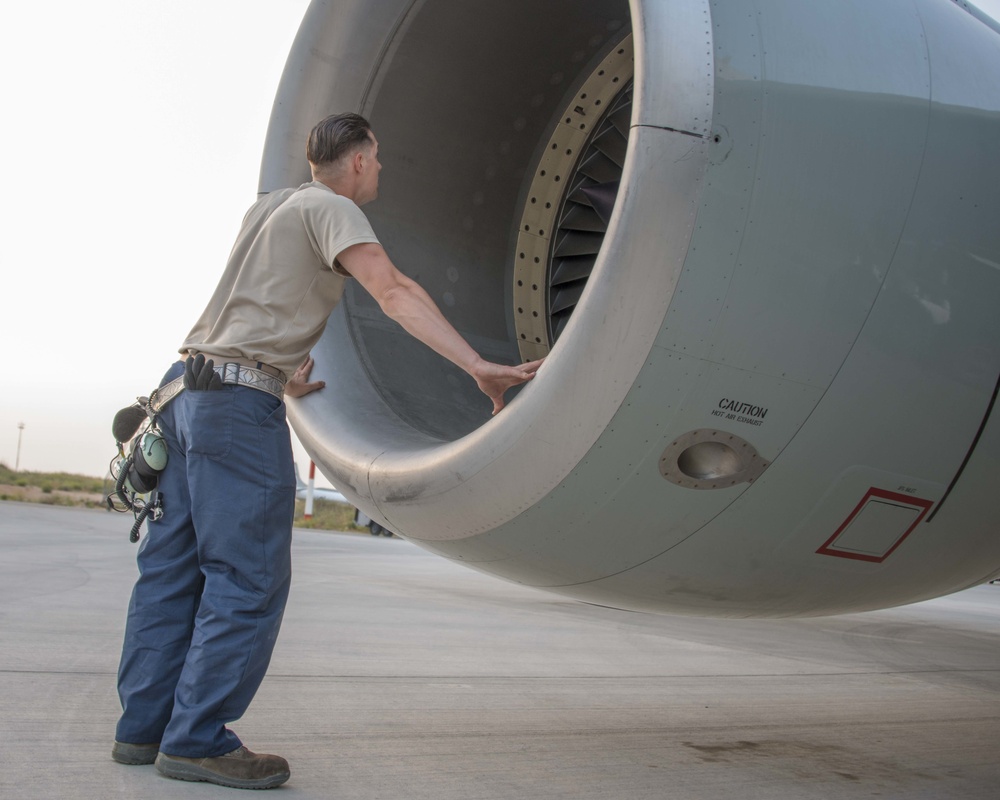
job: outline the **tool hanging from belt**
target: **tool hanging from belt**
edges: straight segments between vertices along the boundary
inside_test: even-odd
[[[148,398],[140,396],[135,404],[119,411],[114,418],[112,429],[119,450],[109,469],[116,482],[114,492],[106,498],[109,509],[121,512],[132,511],[136,520],[130,533],[130,541],[137,542],[142,523],[148,518],[159,519],[163,512],[162,493],[155,491],[159,475],[167,465],[167,445],[156,426],[156,416],[183,391],[219,391],[227,385],[243,385],[283,399],[285,376],[281,371],[259,362],[249,362],[242,359],[228,359],[217,368],[213,360],[201,353],[186,358],[184,374],[153,391]],[[125,442],[130,442],[128,454],[125,450]],[[115,504],[116,497],[122,507]]]

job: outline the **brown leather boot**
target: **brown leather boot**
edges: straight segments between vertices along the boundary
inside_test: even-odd
[[[143,765],[154,764],[159,748],[159,743],[141,744],[126,743],[115,741],[111,753],[113,760],[119,763],[131,765]]]
[[[285,759],[274,755],[256,754],[242,746],[219,757],[205,758],[189,758],[159,753],[155,761],[156,769],[165,776],[182,780],[207,782],[235,788],[252,789],[266,789],[282,785],[290,776],[289,765]]]

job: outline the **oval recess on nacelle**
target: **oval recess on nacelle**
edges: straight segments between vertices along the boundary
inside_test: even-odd
[[[394,261],[428,290],[452,322],[487,359],[512,362],[548,352],[544,368],[496,419],[468,377],[406,336],[358,287],[350,287],[314,354],[325,390],[288,405],[302,443],[330,480],[376,521],[435,552],[490,573],[594,602],[646,610],[748,616],[836,613],[909,602],[963,588],[1000,570],[999,509],[991,500],[1000,436],[992,406],[1000,370],[1000,234],[995,223],[1000,172],[1000,82],[1000,36],[950,0],[800,4],[737,0],[509,0],[346,0],[312,3],[293,48],[272,116],[261,174],[262,192],[308,180],[301,146],[312,123],[327,113],[354,109],[368,116],[380,141],[381,197],[365,210]]]

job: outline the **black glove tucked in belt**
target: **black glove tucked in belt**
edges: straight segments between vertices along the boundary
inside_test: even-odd
[[[199,354],[193,357],[189,356],[185,362],[185,366],[183,383],[186,390],[204,391],[209,390],[219,390],[223,388],[222,378],[214,370],[214,362],[210,359],[206,361],[203,354]]]

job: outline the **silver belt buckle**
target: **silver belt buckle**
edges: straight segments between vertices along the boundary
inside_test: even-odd
[[[244,366],[234,362],[227,362],[216,368],[224,384],[245,386],[271,394],[276,397],[283,399],[284,385],[281,380],[258,369]]]
[[[240,372],[240,364],[233,362],[228,362],[223,365],[223,371],[221,376],[223,384],[230,384],[232,385],[239,384]]]

